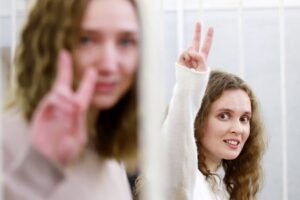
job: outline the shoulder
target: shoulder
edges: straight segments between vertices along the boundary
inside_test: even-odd
[[[206,180],[204,175],[198,170],[197,171],[196,178],[196,182],[194,190],[194,200],[199,199],[213,199],[213,197],[211,195],[210,188]]]
[[[2,143],[4,164],[4,168],[15,159],[16,155],[17,155],[22,152],[28,147],[29,143],[29,134],[30,134],[29,130],[29,126],[23,118],[20,111],[18,109],[12,108],[13,109],[6,110],[2,112],[1,113],[1,118],[0,116],[1,121]]]
[[[131,200],[131,193],[129,184],[126,176],[126,172],[124,166],[120,163],[114,159],[104,159],[99,157],[95,152],[87,150],[81,158],[72,167],[67,169],[67,179],[60,186],[54,194],[52,199],[66,199],[66,197],[70,199],[92,199],[90,200],[98,199],[100,195],[104,199],[122,199]],[[76,190],[76,193],[72,192]]]

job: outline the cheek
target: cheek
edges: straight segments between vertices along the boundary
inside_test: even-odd
[[[133,84],[135,76],[134,70],[129,71],[131,72],[123,73],[122,76],[122,80],[121,78],[122,82],[121,87],[126,90]]]
[[[137,65],[138,64],[134,63],[131,65],[124,66],[122,70],[123,76],[130,77],[132,77],[135,73],[137,70]]]
[[[250,127],[247,127],[243,135],[243,140],[246,142],[250,135]]]
[[[210,135],[214,135],[216,137],[220,137],[227,133],[228,128],[228,124],[225,123],[218,120],[214,118],[210,118],[210,119],[206,125],[206,130]]]
[[[132,52],[128,52],[120,55],[120,60],[122,63],[124,70],[127,74],[131,74],[135,72],[139,62],[139,53],[138,49],[134,50],[130,51]]]
[[[201,138],[201,141],[204,146],[207,144],[214,142],[214,140],[215,140],[217,136],[216,133],[218,133],[217,127],[213,126],[213,123],[210,121],[208,121],[203,128],[203,133],[201,134],[203,134]]]
[[[79,78],[80,77],[83,75],[84,71],[87,67],[91,65],[91,58],[89,57],[93,56],[91,54],[87,54],[87,53],[83,51],[79,52],[81,51],[76,51],[74,55],[74,65],[76,70],[76,74]]]
[[[94,62],[96,62],[99,58],[99,51],[98,49],[94,47],[90,47],[82,48],[79,47],[75,49],[74,54],[75,61],[81,66],[85,66],[89,65]]]
[[[133,80],[134,77],[136,73],[138,66],[137,67],[137,62],[129,62],[125,63],[125,61],[122,66],[121,73],[124,81],[125,80],[129,81]]]

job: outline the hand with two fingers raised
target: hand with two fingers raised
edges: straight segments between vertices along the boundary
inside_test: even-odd
[[[201,25],[198,21],[195,26],[195,30],[193,42],[192,46],[191,46],[181,53],[178,62],[180,65],[185,66],[191,68],[193,68],[198,71],[205,71],[207,70],[206,61],[212,44],[213,34],[213,28],[209,27],[206,37],[203,44],[202,48],[200,48],[201,34]]]
[[[63,165],[66,165],[74,160],[78,155],[85,145],[88,137],[87,133],[86,120],[87,111],[94,93],[94,91],[96,80],[96,71],[91,67],[86,69],[78,89],[75,93],[72,89],[73,79],[73,70],[72,61],[70,53],[65,50],[62,50],[59,55],[57,74],[56,79],[52,88],[40,102],[34,113],[31,123],[31,138],[33,146],[45,156]]]

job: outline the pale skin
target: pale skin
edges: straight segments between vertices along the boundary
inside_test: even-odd
[[[72,161],[78,154],[87,141],[86,119],[87,111],[94,93],[94,85],[96,81],[96,76],[95,69],[91,68],[86,69],[77,91],[72,91],[73,76],[73,72],[71,55],[66,51],[62,50],[59,55],[58,68],[58,73],[52,89],[41,101],[35,112],[31,123],[32,131],[32,143],[39,151],[49,158],[61,164],[65,165]]]
[[[233,89],[231,90],[226,90],[222,93],[221,97],[214,101],[212,104],[203,129],[203,138],[202,136],[201,141],[203,148],[203,153],[206,157],[205,162],[206,165],[210,171],[216,171],[220,164],[223,159],[230,160],[236,159],[239,155],[243,148],[249,136],[250,132],[251,104],[249,97],[247,93],[240,89]]]
[[[202,72],[207,70],[207,67],[206,62],[211,48],[213,37],[213,32],[214,32],[212,27],[209,27],[208,31],[207,32],[206,37],[203,43],[202,47],[200,46],[201,36],[202,27],[200,22],[197,22],[195,26],[195,30],[192,45],[182,52],[179,58],[178,62],[180,65],[195,69],[197,71]]]
[[[31,123],[32,135],[32,143],[34,147],[48,158],[63,165],[67,165],[77,158],[80,152],[84,149],[88,139],[88,131],[95,127],[95,121],[100,114],[102,110],[107,110],[115,106],[132,85],[138,64],[139,57],[138,40],[139,30],[138,19],[136,15],[135,9],[129,1],[125,0],[115,0],[105,1],[91,0],[87,7],[81,25],[78,43],[72,56],[66,49],[59,52],[57,76],[52,88],[41,101],[36,109]],[[73,91],[72,87],[73,83],[78,83],[78,91]],[[76,77],[73,78],[73,70],[76,69]],[[71,62],[74,58],[74,64]]]

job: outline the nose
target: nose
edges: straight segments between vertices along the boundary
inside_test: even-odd
[[[241,122],[239,121],[241,120],[235,120],[233,121],[232,122],[230,132],[235,134],[238,135],[242,134],[244,130],[244,128]]]
[[[114,72],[117,70],[118,62],[118,57],[117,48],[114,44],[113,42],[107,42],[105,43],[99,47],[100,51],[97,53],[100,53],[96,56],[98,57],[96,67],[97,65],[97,69],[100,74],[109,74]]]

